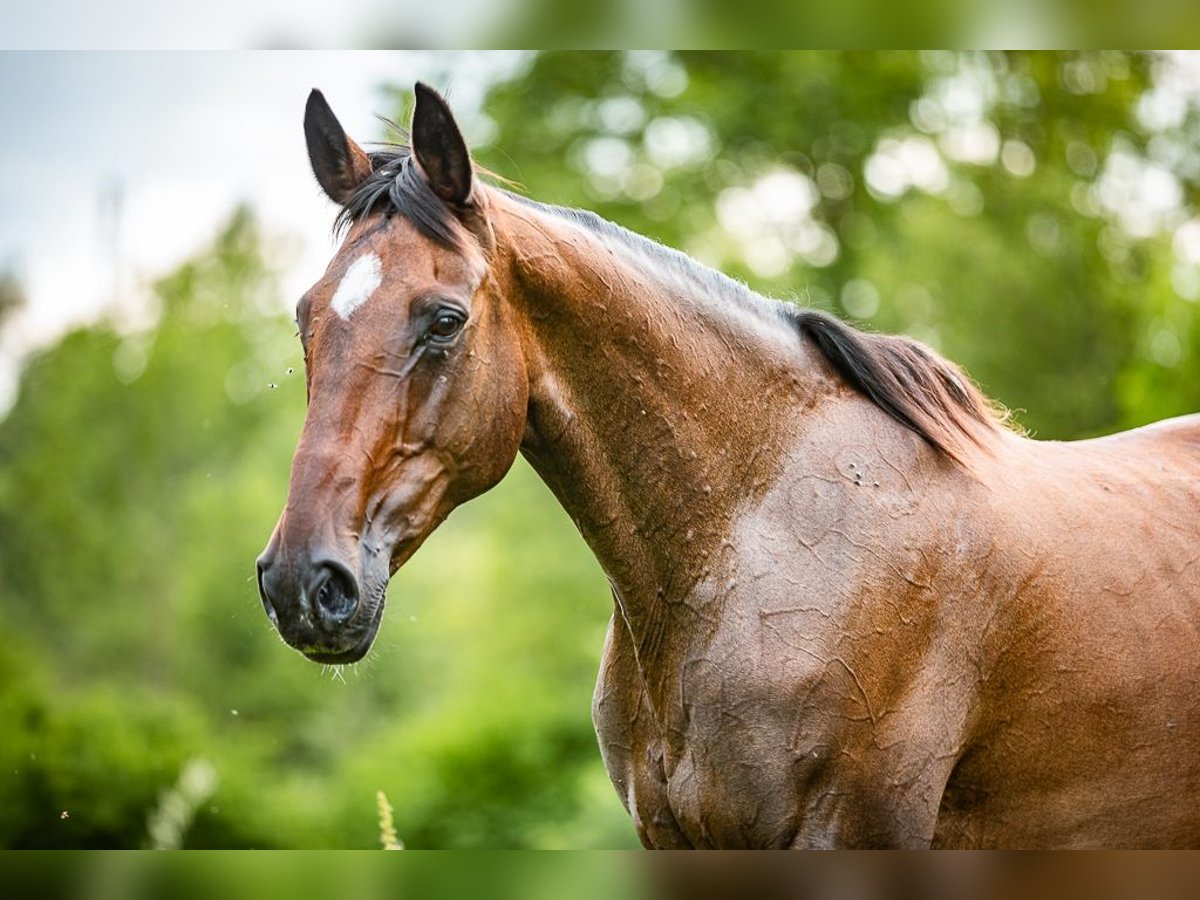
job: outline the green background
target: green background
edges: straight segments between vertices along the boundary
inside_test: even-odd
[[[637,840],[601,765],[588,715],[610,603],[604,578],[565,515],[522,460],[496,490],[456,512],[393,581],[382,632],[369,659],[344,671],[321,670],[283,646],[261,612],[252,568],[280,510],[305,403],[300,351],[253,210],[237,209],[215,241],[154,286],[160,309],[154,327],[130,333],[108,323],[76,330],[26,363],[16,401],[0,423],[0,844],[11,847],[137,847],[181,841],[188,847],[370,847],[379,844],[375,792],[387,792],[400,838],[410,847],[631,847]],[[1130,54],[719,53],[542,53],[488,92],[482,108],[462,115],[481,162],[544,201],[584,207],[699,256],[766,293],[833,310],[870,329],[910,333],[955,359],[1039,439],[1088,437],[1200,409],[1200,256],[1192,222],[1200,164],[1195,105],[1170,99],[1170,60]],[[407,120],[408,86],[385,86],[380,111]],[[0,315],[22,299],[11,277],[0,289]]]

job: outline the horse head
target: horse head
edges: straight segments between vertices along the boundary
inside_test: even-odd
[[[516,324],[501,301],[502,286],[489,268],[493,240],[488,220],[486,190],[479,184],[466,144],[443,97],[418,83],[409,148],[392,148],[369,154],[348,138],[319,91],[309,96],[304,125],[311,165],[322,189],[340,206],[345,237],[322,278],[299,301],[296,314],[305,357],[308,411],[293,462],[286,505],[265,551],[258,559],[258,583],[264,608],[286,642],[317,663],[349,663],[365,655],[378,631],[388,580],[455,507],[495,485],[514,462],[525,426],[528,385]]]

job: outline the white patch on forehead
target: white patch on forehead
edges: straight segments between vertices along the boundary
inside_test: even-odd
[[[357,259],[350,265],[337,288],[331,302],[332,309],[344,319],[349,319],[350,315],[368,300],[381,283],[381,260],[376,253],[367,253]]]

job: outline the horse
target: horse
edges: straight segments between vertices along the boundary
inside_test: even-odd
[[[344,239],[323,276],[297,303],[309,402],[281,517],[257,566],[263,607],[286,643],[317,663],[351,663],[366,654],[380,624],[388,580],[454,508],[496,485],[521,452],[574,520],[611,584],[613,608],[591,710],[604,765],[647,848],[1018,847],[1176,847],[1200,844],[1200,416],[1183,417],[1099,439],[1062,443],[1024,437],[955,365],[909,338],[863,332],[828,314],[765,298],[688,257],[586,212],[543,204],[509,190],[475,166],[449,105],[435,90],[418,82],[408,142],[367,152],[347,136],[320,91],[309,95],[303,125],[315,179],[337,205]]]

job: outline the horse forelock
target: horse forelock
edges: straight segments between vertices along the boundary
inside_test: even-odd
[[[388,144],[388,148],[369,153],[373,172],[353,192],[336,218],[334,228],[338,234],[374,214],[401,215],[412,223],[422,235],[447,249],[461,250],[464,230],[455,210],[437,195],[420,169],[408,147]]]

